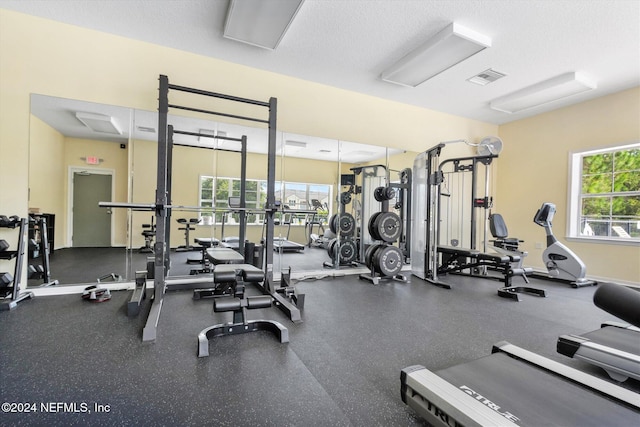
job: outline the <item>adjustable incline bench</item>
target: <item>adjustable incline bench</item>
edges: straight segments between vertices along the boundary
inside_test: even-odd
[[[231,294],[237,297],[242,298],[244,294],[244,282],[259,283],[264,280],[264,274],[262,270],[250,264],[244,263],[244,257],[234,250],[229,248],[219,247],[214,247],[206,250],[207,261],[213,264],[213,287],[194,289],[193,299],[223,296]]]
[[[563,335],[558,338],[557,351],[566,356],[579,359],[604,369],[613,380],[624,382],[630,377],[640,381],[640,293],[624,286],[604,282],[596,291],[593,298],[595,305],[613,315],[632,324],[616,322],[606,322],[602,324],[600,329],[580,335]]]
[[[200,256],[187,256],[187,264],[200,264],[200,268],[196,269],[192,269],[190,273],[191,275],[207,273],[211,273],[211,269],[206,254],[206,250],[210,248],[217,247],[221,242],[216,238],[207,237],[205,238],[195,238],[194,241],[199,247],[201,252]]]
[[[281,343],[289,342],[287,329],[277,321],[265,320],[246,320],[247,310],[272,307],[272,297],[268,295],[248,297],[244,295],[245,283],[259,283],[264,281],[264,272],[253,265],[244,263],[244,258],[231,248],[213,248],[207,250],[207,256],[214,265],[213,276],[215,288],[194,290],[194,299],[209,297],[223,297],[214,299],[213,306],[214,312],[233,311],[233,321],[227,323],[214,325],[203,330],[198,335],[198,357],[205,357],[209,355],[209,340],[215,337],[252,332],[262,330],[271,331],[277,336]]]
[[[479,252],[478,250],[447,246],[438,246],[437,250],[441,255],[441,263],[438,269],[438,274],[457,273],[467,269],[473,270],[481,267],[485,267],[500,272],[503,276],[502,280],[505,286],[498,290],[498,295],[502,297],[518,300],[518,293],[529,293],[543,297],[547,296],[544,290],[528,287],[516,287],[512,286],[512,277],[524,275],[525,269],[513,268],[513,263],[519,263],[520,257],[516,254],[511,255]],[[490,276],[470,274],[473,277],[498,279]]]

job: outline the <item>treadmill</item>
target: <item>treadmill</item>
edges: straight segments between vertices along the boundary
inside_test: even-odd
[[[594,294],[594,301],[595,305],[630,324],[611,321],[603,323],[600,329],[580,335],[563,335],[558,338],[557,351],[566,356],[581,360],[604,369],[613,380],[621,382],[626,381],[629,377],[640,381],[640,293],[624,286],[606,283],[601,285]]]
[[[407,367],[401,371],[401,397],[404,402],[433,426],[538,426],[547,425],[593,427],[606,427],[640,425],[640,395],[609,382],[600,379],[505,342],[501,342],[494,345],[491,355],[470,362],[433,372],[422,366]]]
[[[285,237],[274,236],[273,241],[273,247],[274,251],[281,253],[288,252],[299,252],[304,251],[305,245],[294,242],[289,240],[290,230],[291,230],[292,214],[291,212],[283,212],[283,218],[281,224],[287,226],[287,232]]]

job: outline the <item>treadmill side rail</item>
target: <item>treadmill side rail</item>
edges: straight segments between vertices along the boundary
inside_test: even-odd
[[[518,426],[503,415],[493,410],[452,384],[422,366],[416,365],[401,370],[401,396],[403,401],[424,419],[434,426],[456,427],[461,426],[503,426],[507,427]]]
[[[618,322],[614,321],[606,321],[601,324],[601,327],[615,327],[629,330],[637,332],[640,332],[640,328],[637,327],[627,323]]]
[[[563,335],[559,337],[557,348],[559,353],[563,354],[570,357],[583,360],[586,362],[604,369],[611,378],[622,383],[630,377],[640,381],[640,356],[597,343],[583,337],[572,335]]]
[[[640,401],[638,394],[606,381],[565,365],[516,346],[505,341],[493,345],[492,353],[501,352],[511,357],[533,365],[550,373],[559,376],[618,402],[636,410],[640,410]]]

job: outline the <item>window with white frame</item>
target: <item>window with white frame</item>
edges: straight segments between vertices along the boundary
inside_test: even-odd
[[[327,211],[319,214],[326,216],[330,210],[331,202],[332,186],[324,184],[297,183],[285,182],[283,187],[282,182],[275,182],[275,189],[276,199],[287,201],[283,203],[290,209],[297,209],[306,210],[311,208],[309,204],[312,199],[318,199],[323,206],[327,206]],[[230,209],[228,201],[230,197],[239,197],[241,180],[236,178],[201,176],[199,184],[199,206],[205,208],[214,208],[220,210]],[[266,202],[267,192],[267,182],[263,180],[246,180],[246,187],[245,191],[246,205],[247,209],[263,209]],[[221,223],[225,212],[217,212],[211,211],[203,210],[200,215],[204,219],[203,223]],[[247,217],[247,224],[260,224],[264,216],[257,213],[249,213]],[[227,213],[225,219],[228,223],[239,222],[239,214]],[[303,220],[294,215],[293,224],[302,224]]]
[[[572,153],[570,159],[571,177],[569,237],[588,238],[611,241],[640,242],[640,143],[632,143],[613,147]]]

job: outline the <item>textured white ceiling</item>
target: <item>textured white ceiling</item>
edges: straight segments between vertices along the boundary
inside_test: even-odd
[[[103,0],[99,1],[47,0],[0,0],[0,7],[192,52],[358,92],[496,124],[500,124],[640,85],[640,0],[306,0],[277,50],[270,51],[224,39],[222,33],[228,1],[224,0]],[[387,67],[453,21],[493,38],[493,46],[415,88],[406,88],[381,81],[378,76]],[[580,71],[598,83],[598,89],[516,114],[501,113],[487,108],[491,100],[533,84],[570,71]],[[508,74],[505,78],[483,87],[467,82],[468,78],[489,68]]]

